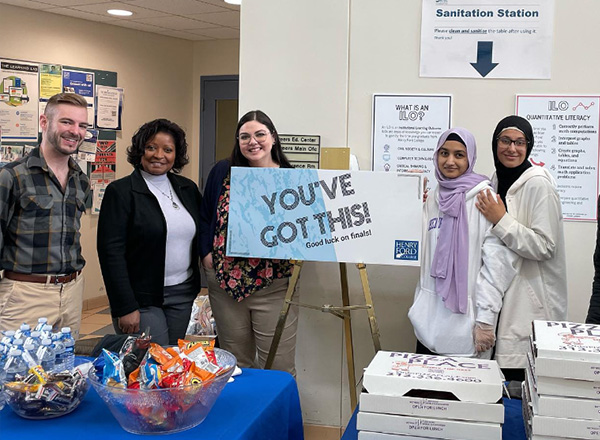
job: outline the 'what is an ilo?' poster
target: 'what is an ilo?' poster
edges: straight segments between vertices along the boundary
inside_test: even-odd
[[[422,204],[420,190],[421,180],[419,175],[400,175],[384,172],[234,167],[231,172],[231,179],[227,247],[227,256],[320,261],[419,266],[420,258],[421,222]]]

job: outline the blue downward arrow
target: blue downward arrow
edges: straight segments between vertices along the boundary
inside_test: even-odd
[[[489,41],[479,41],[477,51],[477,63],[470,63],[481,76],[484,77],[495,68],[499,63],[492,63],[493,42]]]

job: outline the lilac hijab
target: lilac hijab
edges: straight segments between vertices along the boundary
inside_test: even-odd
[[[472,172],[476,161],[476,144],[474,136],[464,128],[453,128],[446,131],[440,136],[434,155],[435,174],[439,184],[439,208],[443,216],[432,264],[431,275],[436,280],[436,292],[442,299],[446,307],[454,313],[466,313],[468,301],[468,270],[469,258],[468,251],[469,241],[465,194],[479,183],[489,179],[485,176]],[[466,147],[468,160],[468,169],[460,176],[452,179],[444,177],[438,166],[437,159],[438,151],[452,133],[459,136]]]

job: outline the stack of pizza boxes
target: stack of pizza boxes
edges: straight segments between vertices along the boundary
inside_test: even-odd
[[[409,353],[379,351],[365,370],[363,384],[365,391],[361,394],[357,418],[358,440],[454,439],[469,440],[502,440],[501,426],[504,420],[504,409],[502,403],[502,377],[496,361],[454,357],[421,355]]]
[[[550,321],[534,321],[528,356],[528,367],[526,371],[526,379],[523,385],[523,414],[528,437],[533,440],[555,440],[559,438],[600,439],[600,325]]]

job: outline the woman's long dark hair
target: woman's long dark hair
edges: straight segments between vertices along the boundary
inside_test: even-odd
[[[233,150],[229,159],[231,166],[250,166],[248,161],[241,152],[238,138],[241,127],[246,123],[250,121],[256,121],[266,126],[274,139],[274,143],[271,150],[271,156],[274,162],[278,164],[282,168],[293,168],[283,152],[277,131],[271,119],[263,112],[259,110],[254,110],[245,114],[238,122],[235,134],[235,142]]]

